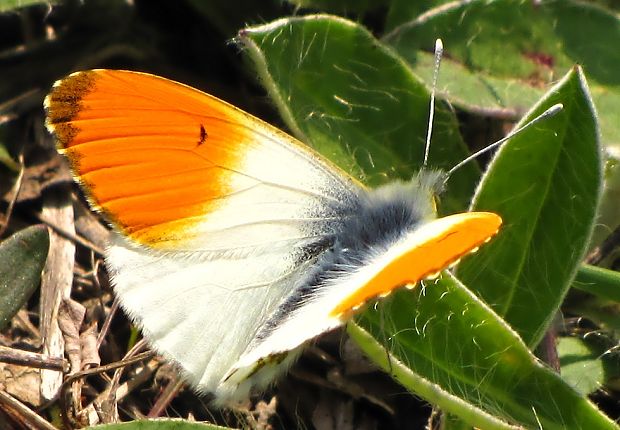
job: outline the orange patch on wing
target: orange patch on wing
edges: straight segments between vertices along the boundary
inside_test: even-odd
[[[57,83],[46,100],[48,128],[55,134],[60,151],[68,157],[77,180],[82,184],[93,207],[103,212],[115,226],[137,242],[155,247],[172,248],[181,244],[193,225],[204,220],[204,216],[216,210],[222,198],[236,191],[232,184],[235,179],[245,180],[241,167],[247,151],[263,137],[261,133],[280,133],[263,122],[214,97],[185,85],[152,75],[128,71],[94,70],[76,73]]]
[[[444,227],[425,242],[405,251],[390,262],[371,278],[368,282],[346,298],[329,313],[331,317],[346,315],[373,297],[386,295],[393,290],[406,284],[413,284],[444,269],[465,255],[475,250],[490,239],[497,233],[502,222],[501,218],[494,213],[480,212],[468,212],[453,215],[432,222],[446,223]],[[429,227],[423,225],[422,229]]]

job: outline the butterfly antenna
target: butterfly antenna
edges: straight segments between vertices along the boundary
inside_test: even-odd
[[[528,128],[541,121],[553,116],[563,109],[563,105],[559,103],[549,108],[532,120],[520,127],[512,131],[503,138],[485,147],[474,153],[457,164],[448,171],[446,175],[447,180],[454,172],[467,163],[481,155],[499,146],[511,138]]]
[[[441,39],[436,39],[434,59],[435,57],[430,102],[430,111],[428,121],[426,141],[423,163],[423,167],[427,166],[429,152],[434,118],[435,102],[436,88],[440,65],[443,52],[443,44]]]

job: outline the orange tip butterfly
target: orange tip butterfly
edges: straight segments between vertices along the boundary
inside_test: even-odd
[[[59,151],[68,158],[76,181],[81,185],[93,209],[101,212],[114,229],[106,254],[106,264],[122,306],[157,351],[177,364],[198,391],[212,394],[220,406],[247,398],[251,391],[264,388],[296,359],[305,344],[319,335],[344,324],[365,302],[436,274],[490,239],[499,229],[502,219],[494,213],[467,212],[436,219],[432,197],[445,177],[437,172],[423,172],[407,183],[397,182],[371,191],[294,138],[217,98],[185,85],[152,75],[127,71],[95,70],[75,73],[56,83],[45,101],[48,129],[55,135]]]

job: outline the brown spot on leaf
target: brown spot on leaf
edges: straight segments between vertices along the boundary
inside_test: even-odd
[[[544,66],[550,68],[554,68],[554,56],[540,52],[524,52],[525,57],[531,60],[538,65]]]

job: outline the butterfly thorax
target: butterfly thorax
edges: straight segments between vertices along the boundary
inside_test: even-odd
[[[396,241],[406,233],[418,227],[420,223],[435,217],[434,198],[436,193],[437,185],[442,178],[439,172],[424,172],[408,182],[396,182],[371,190],[367,190],[360,200],[354,213],[344,221],[341,229],[335,237],[334,250],[342,253],[356,255],[383,249]]]
[[[313,290],[319,289],[331,280],[364,266],[369,260],[385,251],[409,233],[436,216],[435,212],[434,199],[440,189],[444,177],[442,172],[422,170],[408,182],[397,181],[375,189],[364,190],[353,213],[344,221],[340,229],[333,239],[333,244],[327,251],[320,255],[313,271],[306,277],[303,289]]]
[[[408,234],[435,217],[434,199],[443,182],[444,176],[442,172],[434,171],[422,171],[409,182],[394,182],[378,188],[361,190],[357,201],[338,229],[308,271],[291,288],[291,294],[285,298],[257,335],[257,341],[269,336],[272,330],[286,318],[313,299],[322,294],[322,290],[326,288],[368,264],[373,258],[384,253]]]

